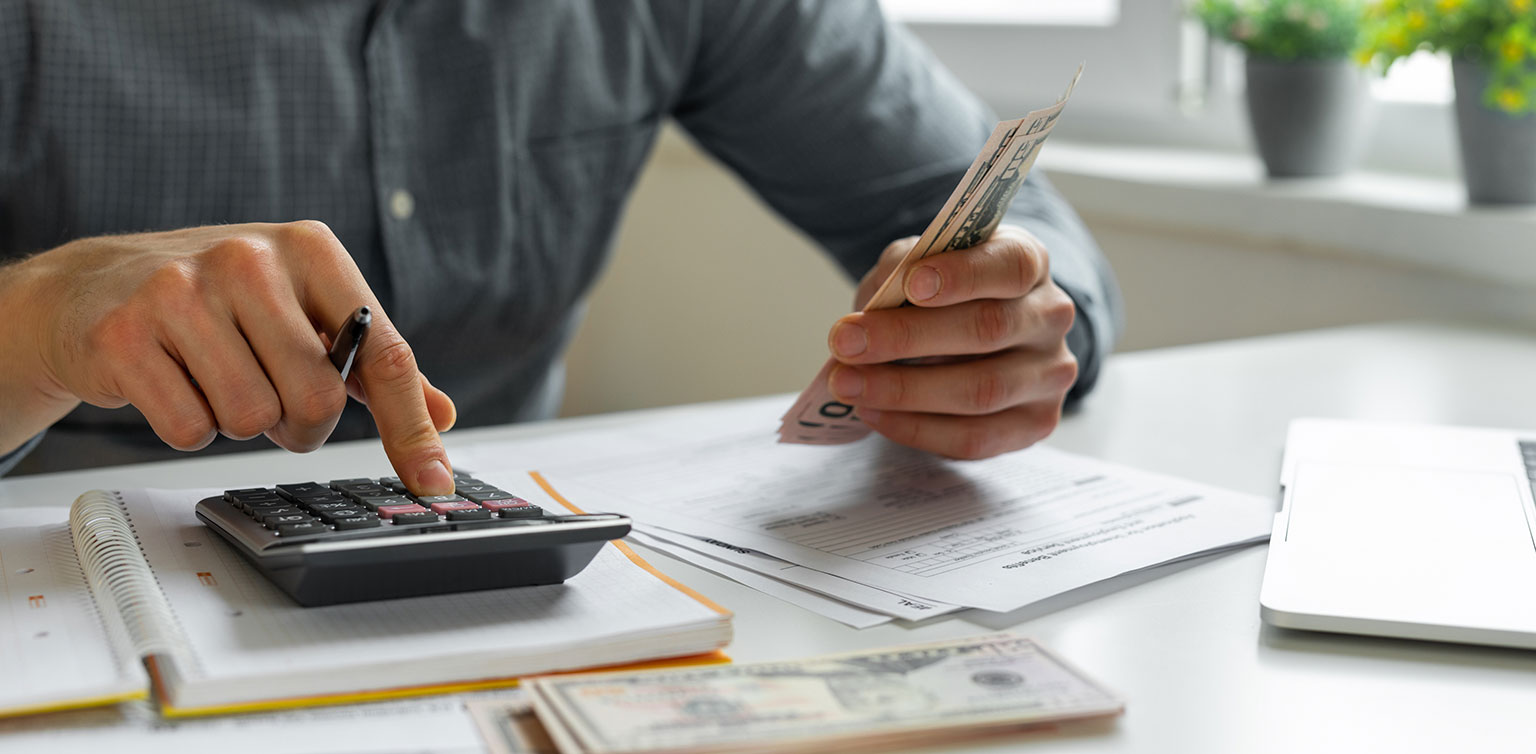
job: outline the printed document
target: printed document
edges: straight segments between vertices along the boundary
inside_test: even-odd
[[[1274,501],[1117,465],[1041,446],[981,461],[956,462],[896,445],[876,436],[847,446],[785,446],[760,429],[765,416],[783,408],[777,401],[759,400],[639,414],[631,420],[512,446],[481,445],[474,457],[531,463],[581,508],[626,512],[640,525],[727,543],[889,592],[954,605],[1006,612],[1090,583],[1205,552],[1267,539],[1272,523]]]

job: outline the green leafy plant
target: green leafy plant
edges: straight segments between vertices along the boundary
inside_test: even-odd
[[[1250,56],[1284,61],[1337,59],[1347,57],[1355,50],[1360,33],[1362,0],[1194,0],[1190,10],[1207,28],[1214,37],[1228,40],[1242,46]]]
[[[1491,75],[1483,100],[1487,106],[1513,114],[1536,112],[1536,0],[1378,0],[1366,8],[1362,42],[1356,58],[1384,73],[1391,64],[1420,50],[1438,51],[1485,66]]]

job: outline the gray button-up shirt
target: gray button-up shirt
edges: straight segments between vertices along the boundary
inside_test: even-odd
[[[743,177],[774,209],[815,238],[853,276],[867,271],[888,241],[921,231],[965,170],[995,119],[903,31],[884,22],[874,0],[525,0],[334,0],[298,3],[274,0],[0,0],[0,259],[43,251],[79,237],[233,222],[317,219],[328,224],[351,253],[432,379],[458,402],[462,426],[549,417],[559,401],[559,357],[608,249],[623,206],[664,118],[674,118],[703,147]],[[1077,217],[1041,179],[1023,190],[1011,216],[1046,241],[1055,277],[1080,306],[1072,341],[1089,384],[1117,329],[1118,299],[1110,273]],[[51,429],[21,468],[48,470],[170,456],[134,411],[83,407]],[[370,417],[353,406],[334,436],[347,439],[372,433]]]

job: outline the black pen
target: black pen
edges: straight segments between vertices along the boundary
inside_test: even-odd
[[[368,331],[371,321],[371,313],[368,306],[362,306],[357,309],[341,327],[332,341],[328,357],[345,381],[348,377],[356,356]]]

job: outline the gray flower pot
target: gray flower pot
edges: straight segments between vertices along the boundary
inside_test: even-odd
[[[1484,67],[1473,62],[1458,60],[1453,64],[1458,132],[1464,179],[1470,203],[1479,204],[1536,204],[1536,114],[1511,115],[1484,105],[1483,95],[1488,82],[1488,72]]]
[[[1271,177],[1329,176],[1343,173],[1354,165],[1362,144],[1367,102],[1365,72],[1348,60],[1281,61],[1250,57],[1246,62],[1247,104],[1256,146]]]

